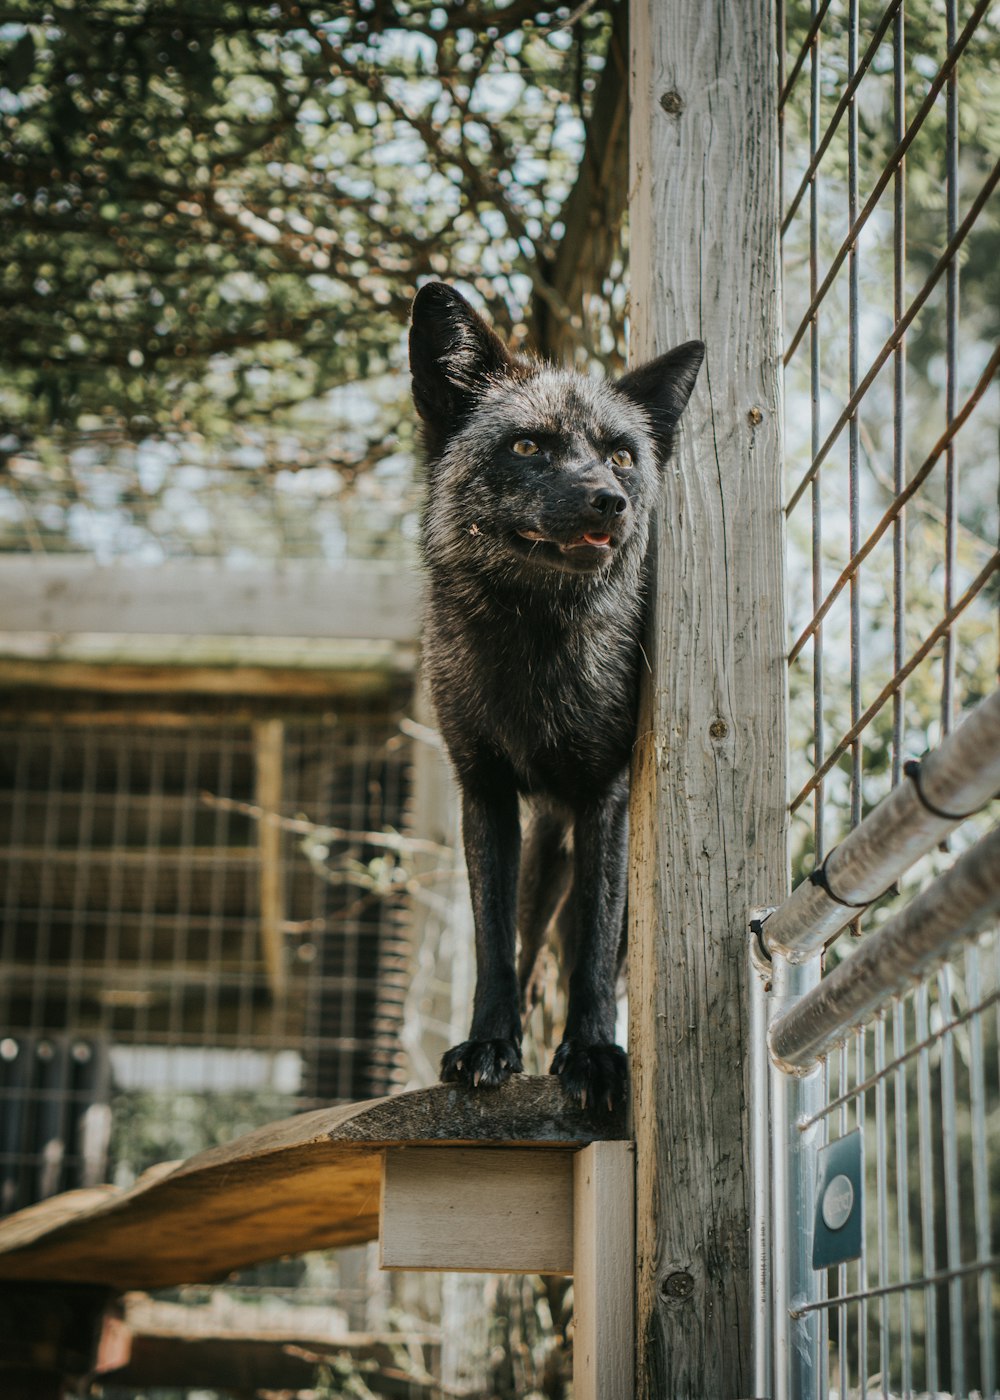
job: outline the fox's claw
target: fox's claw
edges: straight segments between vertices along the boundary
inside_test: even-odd
[[[498,1039],[465,1042],[447,1051],[441,1060],[441,1078],[443,1082],[458,1082],[470,1088],[497,1088],[512,1075],[523,1070],[520,1049],[513,1041]]]
[[[621,1048],[611,1043],[587,1045],[570,1039],[560,1045],[553,1059],[551,1072],[558,1075],[566,1093],[578,1100],[585,1110],[589,1104],[612,1113],[625,1102],[628,1080],[627,1056]]]

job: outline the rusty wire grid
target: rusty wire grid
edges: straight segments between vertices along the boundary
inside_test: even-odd
[[[949,732],[958,710],[993,688],[997,658],[997,367],[995,292],[1000,168],[995,140],[997,27],[984,0],[959,15],[957,6],[905,5],[896,0],[884,7],[826,3],[786,8],[783,16],[786,65],[780,96],[785,198],[782,216],[790,572],[793,810],[799,852],[821,860],[827,847],[828,803],[834,802],[831,830],[839,830],[843,811],[852,826],[900,775],[904,755]]]

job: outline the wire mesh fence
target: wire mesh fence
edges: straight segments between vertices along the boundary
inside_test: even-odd
[[[785,203],[782,215],[790,562],[792,745],[798,764],[791,797],[797,853],[821,858],[844,815],[851,824],[900,777],[902,758],[948,731],[959,708],[991,689],[996,663],[997,546],[996,247],[998,216],[994,194],[1000,174],[994,130],[1000,106],[996,75],[997,25],[988,5],[901,3],[872,7],[818,2],[784,9],[781,109]]]
[[[771,916],[779,939],[794,928],[800,947],[768,943],[775,994],[768,1041],[773,1063],[771,1086],[779,1128],[773,1165],[776,1254],[776,1393],[885,1394],[994,1394],[996,1378],[992,1283],[998,1260],[989,1203],[998,1183],[995,1138],[1000,1106],[997,1053],[997,938],[978,930],[1000,906],[1000,828],[995,828],[823,977],[810,948],[810,921],[788,922],[795,895],[759,926],[766,939]],[[983,703],[962,728],[981,734],[991,790],[1000,780],[1000,692]],[[897,861],[911,862],[928,837],[901,821],[893,829]],[[900,810],[895,793],[861,824],[844,849],[884,827],[883,813]],[[955,759],[955,744],[939,749],[936,773]],[[916,1298],[924,1301],[923,1323],[913,1326]],[[962,1281],[977,1285],[972,1302],[963,1299]],[[758,1170],[767,1169],[758,1138]],[[823,897],[832,903],[838,898],[829,884]]]
[[[402,1056],[398,1039],[406,981],[406,823],[409,746],[387,707],[337,715],[291,708],[233,715],[233,705],[187,713],[167,705],[122,706],[98,700],[41,714],[7,712],[0,746],[0,835],[3,869],[0,915],[0,1096],[5,1210],[69,1186],[133,1177],[157,1160],[189,1154],[249,1127],[307,1107],[387,1093],[399,1079]],[[399,834],[395,846],[380,836],[386,829]]]
[[[988,1132],[1000,1105],[996,1075],[998,975],[997,940],[974,944],[911,995],[895,1003],[889,1016],[855,1032],[827,1063],[826,1105],[819,1111],[829,1141],[860,1131],[866,1158],[864,1190],[873,1207],[860,1259],[829,1269],[825,1298],[812,1305],[821,1313],[821,1336],[830,1359],[829,1393],[934,1394],[995,1394],[997,1372],[994,1281],[1000,1258],[989,1209],[990,1190],[997,1188],[996,1163],[988,1157]]]
[[[908,895],[915,928],[920,889],[945,890],[940,873],[983,847],[990,819],[983,813],[910,851],[880,888],[857,893],[844,876],[860,873],[836,847],[893,791],[920,781],[906,758],[937,746],[996,684],[1000,559],[996,277],[1000,26],[989,4],[812,0],[779,9],[788,562],[792,873],[830,912],[826,930],[803,928],[804,894],[762,925],[780,935],[764,975],[771,1025],[835,1000],[841,977],[860,987],[869,1006],[838,1023],[832,1042],[804,1064],[769,1071],[773,1133],[757,1133],[758,1169],[775,1170],[776,1191],[757,1213],[767,1285],[759,1309],[775,1308],[758,1337],[758,1385],[777,1395],[994,1395],[998,1379],[1000,1112],[998,936],[985,907],[965,925],[956,913],[943,951],[896,985],[884,960],[854,958],[902,925],[892,896]],[[839,1173],[857,1194],[852,1212],[831,1229],[823,1216],[830,1162],[856,1150],[857,1167]],[[895,798],[890,822],[901,844],[915,828]],[[854,843],[871,876],[876,842]],[[833,1263],[815,1242],[830,1237]],[[843,1241],[857,1227],[856,1252]]]

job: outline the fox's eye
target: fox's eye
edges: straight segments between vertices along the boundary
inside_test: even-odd
[[[537,454],[540,450],[538,444],[534,441],[528,438],[523,438],[515,441],[512,445],[512,449],[516,454],[525,456]]]
[[[617,468],[621,470],[626,470],[632,467],[633,463],[633,458],[631,452],[625,448],[619,448],[612,453],[610,459],[611,463]]]

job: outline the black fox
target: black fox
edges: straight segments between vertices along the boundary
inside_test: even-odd
[[[569,985],[566,1032],[551,1065],[567,1092],[584,1103],[610,1108],[625,1098],[627,1057],[614,1042],[616,977],[624,949],[628,787],[646,594],[650,519],[675,428],[696,380],[705,346],[692,340],[610,384],[513,355],[454,288],[435,282],[420,289],[413,306],[410,352],[415,404],[422,421],[429,479],[422,541],[428,588],[422,652],[438,719],[461,786],[464,841],[476,932],[477,981],[470,1038],[444,1054],[441,1079],[494,1087],[521,1069],[521,995],[548,927],[556,918]]]

